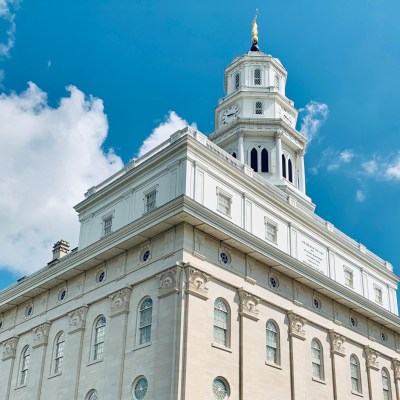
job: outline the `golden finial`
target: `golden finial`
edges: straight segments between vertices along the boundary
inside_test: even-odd
[[[256,9],[256,14],[253,20],[252,25],[252,42],[253,44],[257,44],[258,42],[258,28],[257,23],[258,9]]]

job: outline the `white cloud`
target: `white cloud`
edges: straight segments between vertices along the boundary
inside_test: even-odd
[[[45,265],[51,258],[52,245],[61,238],[71,241],[72,247],[77,244],[79,225],[76,213],[72,207],[83,198],[83,193],[90,187],[122,168],[122,160],[110,150],[105,154],[101,147],[108,133],[107,117],[104,113],[102,100],[92,97],[86,98],[80,90],[73,86],[67,88],[69,95],[61,99],[57,108],[51,108],[47,102],[47,95],[34,84],[29,82],[29,88],[23,93],[0,94],[0,124],[1,128],[0,143],[0,223],[2,228],[0,235],[0,266],[22,273],[29,273]]]
[[[339,155],[340,161],[344,163],[350,163],[353,158],[355,155],[352,150],[343,150]]]
[[[144,141],[140,148],[138,153],[138,157],[140,157],[160,144],[166,140],[175,132],[189,125],[187,121],[183,119],[179,116],[173,111],[169,111],[168,115],[166,116],[165,121],[155,128],[152,132]],[[196,127],[195,123],[191,123],[193,127]]]
[[[310,141],[316,136],[320,128],[326,120],[328,116],[329,112],[329,107],[325,104],[314,101],[310,101],[305,107],[299,110],[301,117],[300,129],[300,133],[304,136]]]
[[[378,170],[378,165],[376,161],[375,160],[371,160],[361,164],[363,170],[369,175],[374,175]]]
[[[391,164],[386,167],[385,173],[385,177],[390,180],[394,179],[395,180],[400,180],[400,156],[398,156]]]
[[[357,190],[356,195],[356,201],[359,202],[364,202],[364,201],[366,197],[365,193],[361,190]]]
[[[6,32],[6,37],[4,42],[0,42],[0,56],[8,56],[11,49],[14,46],[15,42],[16,25],[15,22],[15,11],[16,7],[20,4],[19,0],[0,0],[0,19],[4,20],[8,24],[8,28]]]

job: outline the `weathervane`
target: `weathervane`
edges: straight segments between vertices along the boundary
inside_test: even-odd
[[[252,25],[252,44],[251,51],[259,51],[258,42],[258,28],[257,21],[258,13],[258,9],[256,9],[256,14],[253,20]]]

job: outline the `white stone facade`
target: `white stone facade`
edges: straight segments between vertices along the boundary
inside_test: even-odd
[[[283,399],[300,400],[321,399],[344,400],[362,397],[370,400],[399,399],[400,359],[400,324],[396,294],[398,281],[390,265],[313,213],[315,207],[305,193],[303,155],[305,140],[285,119],[275,116],[267,116],[259,123],[248,122],[241,139],[241,157],[234,157],[225,151],[245,122],[238,116],[212,136],[213,142],[192,127],[183,129],[145,156],[128,164],[123,170],[87,192],[84,200],[76,206],[81,226],[79,247],[0,293],[0,400],[49,399],[69,400],[124,399],[168,400],[199,399],[242,400]],[[261,66],[261,82],[272,88],[265,97],[294,107],[285,96],[286,73],[279,61],[261,53],[237,58],[225,72],[227,96],[216,110],[216,119],[235,95],[246,101],[265,92],[251,86],[255,66]],[[273,168],[267,173],[255,173],[243,149],[255,139],[268,148]],[[283,151],[292,152],[298,183],[282,176],[281,156]],[[235,87],[237,70],[241,73],[239,88]]]

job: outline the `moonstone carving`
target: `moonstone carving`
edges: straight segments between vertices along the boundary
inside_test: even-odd
[[[159,280],[159,298],[165,297],[171,294],[177,293],[181,290],[179,286],[180,282],[181,268],[178,266],[168,269],[157,275],[157,277]]]
[[[299,339],[304,340],[306,339],[305,334],[304,325],[305,327],[306,320],[293,312],[294,311],[289,311],[287,314],[289,322],[289,335],[293,337],[295,337]]]
[[[3,342],[2,347],[2,361],[5,361],[11,358],[15,358],[16,356],[16,350],[18,342],[18,338],[19,337],[15,336]]]
[[[379,367],[379,365],[378,359],[379,353],[378,352],[372,349],[368,346],[365,346],[364,349],[366,361],[366,367],[369,368],[377,370],[381,369]]]
[[[48,337],[51,323],[50,322],[46,322],[36,327],[32,330],[34,336],[33,340],[33,344],[34,343],[32,347],[35,348],[42,346],[47,345],[48,341]]]
[[[88,310],[88,306],[83,306],[68,314],[69,322],[69,334],[73,333],[77,331],[84,330],[85,328],[86,319],[86,315]]]
[[[109,296],[109,298],[111,301],[111,310],[110,317],[115,317],[121,314],[130,312],[129,311],[129,301],[132,289],[127,287],[116,292]]]
[[[209,276],[203,272],[194,268],[190,265],[187,265],[185,269],[187,282],[186,283],[186,292],[198,297],[204,300],[208,300],[208,291],[207,284],[209,280]]]
[[[245,291],[242,288],[238,290],[239,300],[240,298],[240,304],[239,313],[243,316],[251,319],[257,321],[260,319],[258,317],[259,311],[257,307],[260,301],[257,297],[250,293]]]
[[[329,335],[331,346],[331,353],[339,355],[343,357],[345,356],[345,348],[343,345],[345,341],[345,337],[337,333],[332,330],[329,331]]]

